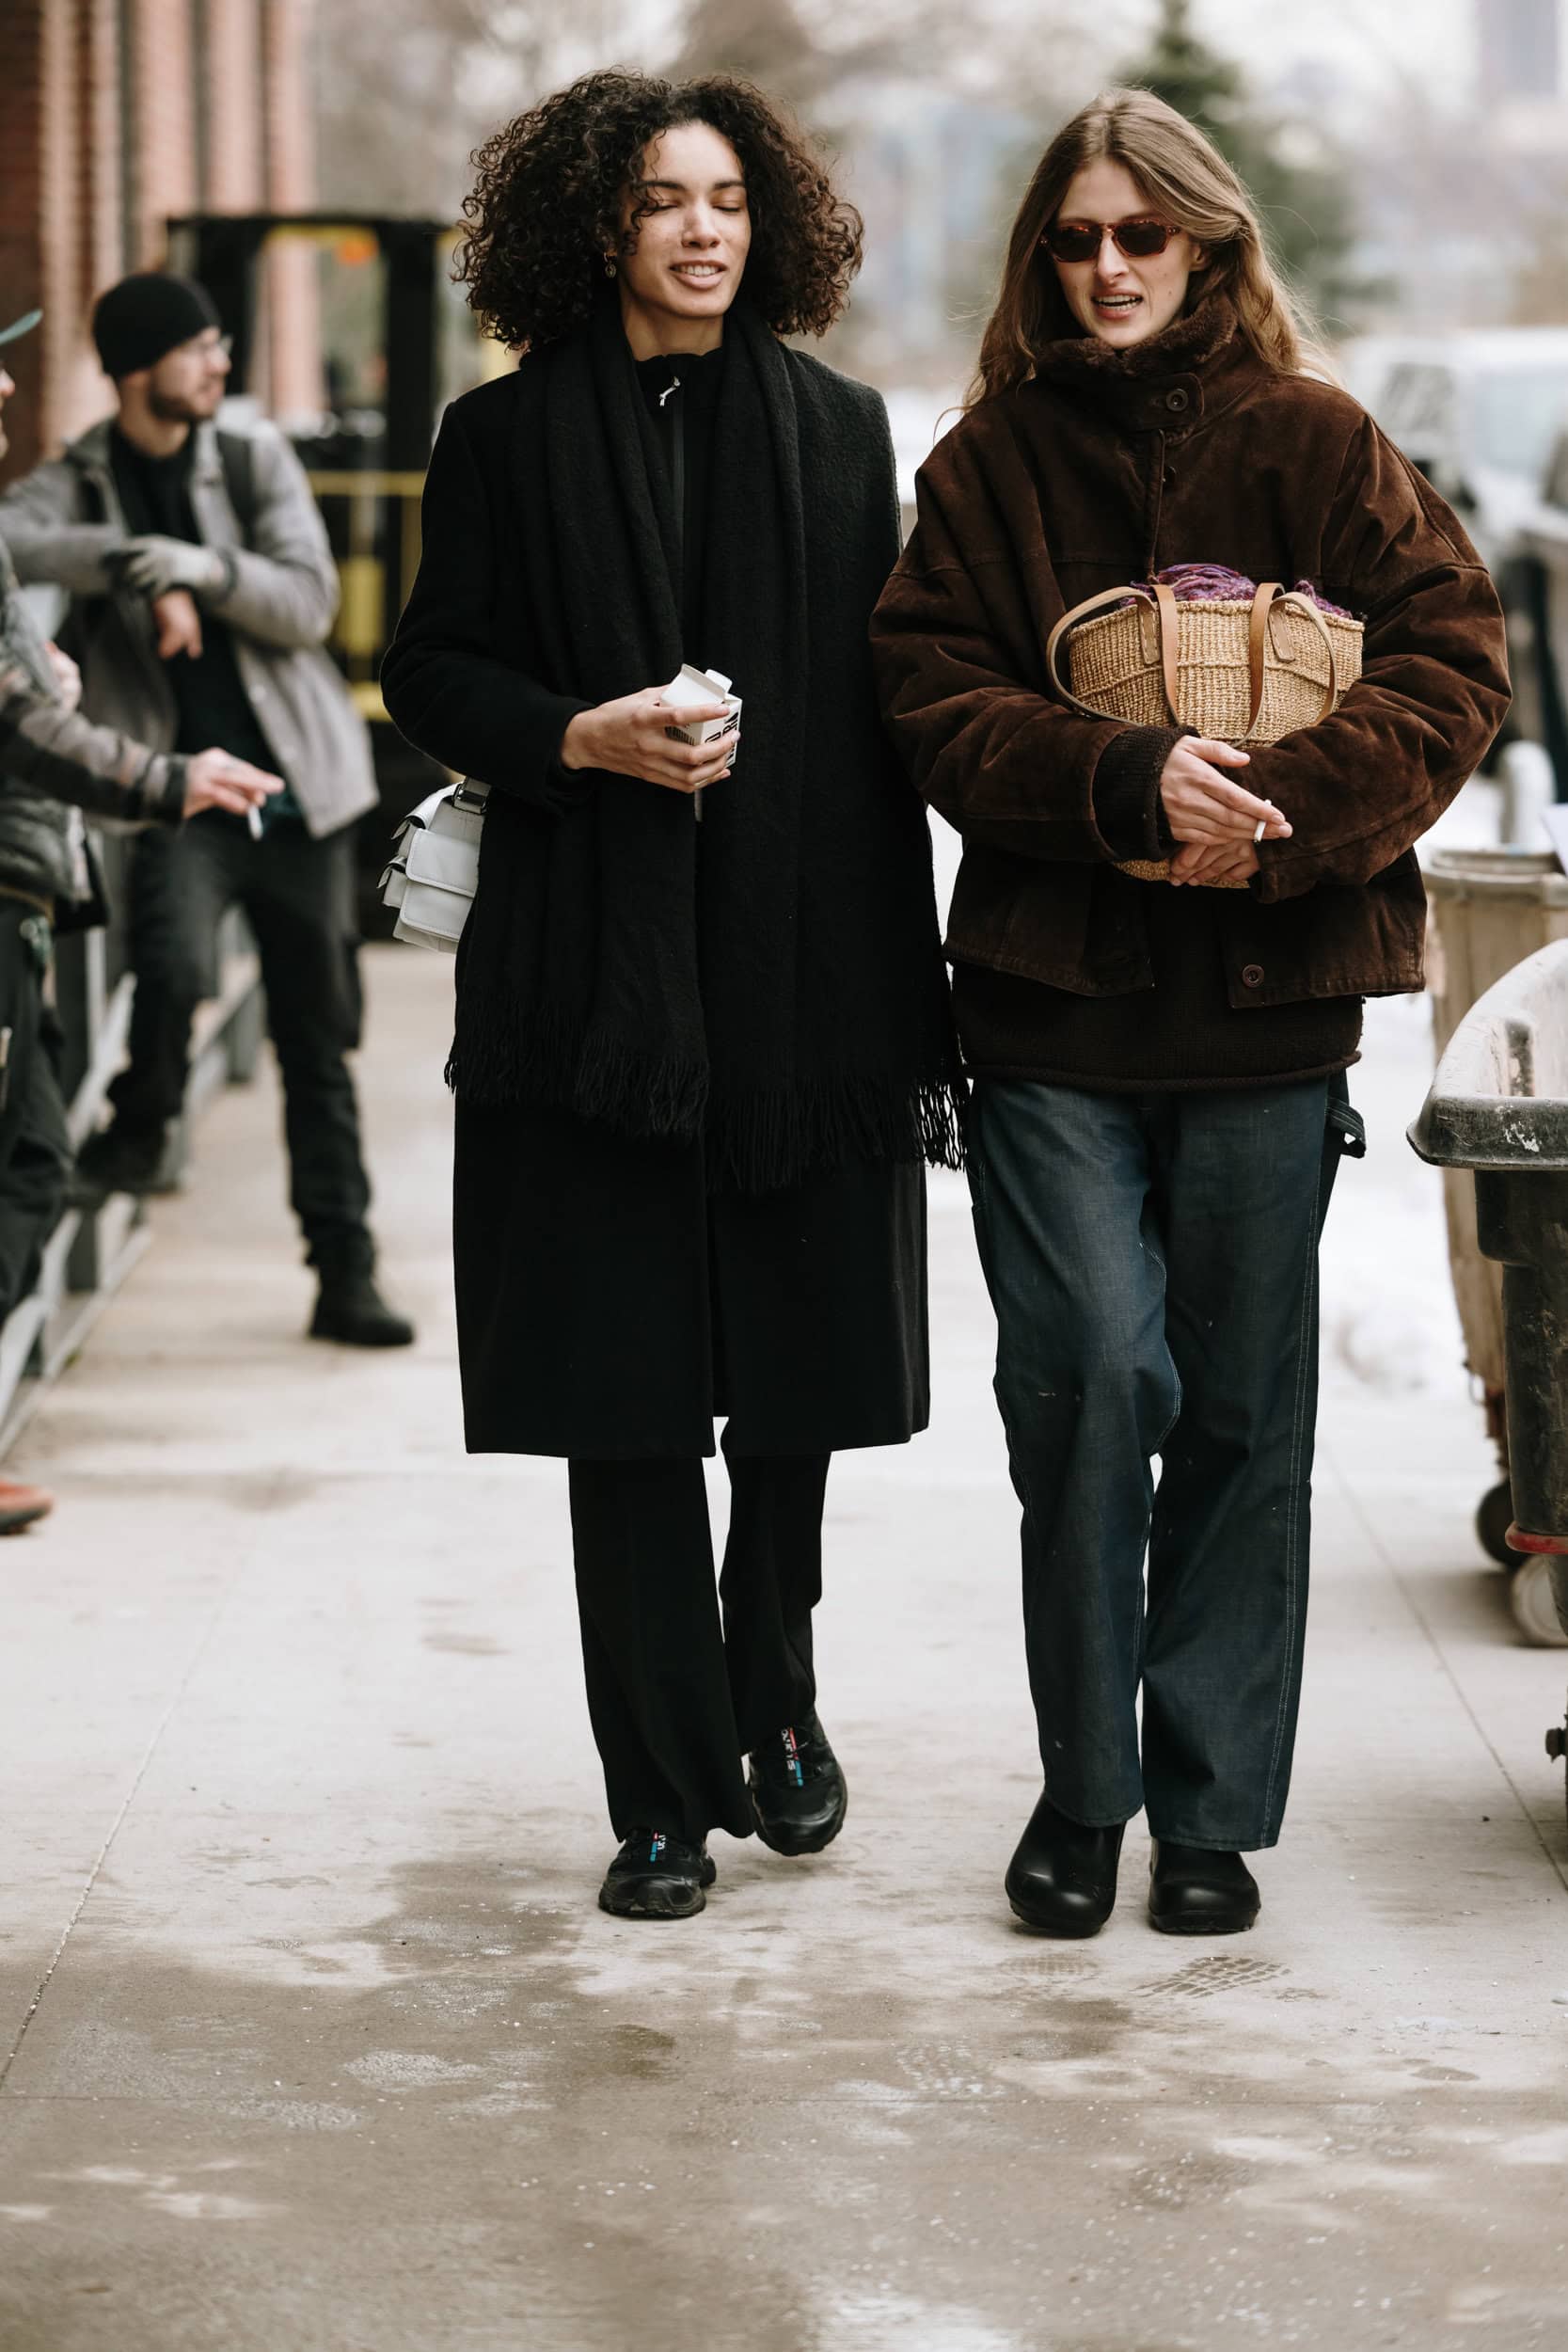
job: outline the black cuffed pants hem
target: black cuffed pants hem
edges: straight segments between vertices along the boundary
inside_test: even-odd
[[[575,1563],[590,1717],[604,1770],[610,1817],[617,1839],[644,1827],[700,1846],[713,1828],[744,1838],[754,1826],[744,1778],[744,1756],[768,1737],[809,1714],[816,1700],[811,1618],[821,1590],[821,1522],[830,1456],[736,1456],[726,1434],[722,1444],[733,1490],[730,1528],[718,1591],[702,1459],[697,1457],[636,1461],[571,1460],[569,1477]]]

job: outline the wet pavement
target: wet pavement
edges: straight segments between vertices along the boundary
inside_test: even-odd
[[[829,1855],[793,1865],[721,1837],[709,1911],[690,1924],[615,1923],[592,1899],[610,1848],[578,1681],[562,1470],[461,1454],[447,1277],[447,1104],[439,1084],[451,967],[407,950],[368,956],[372,1015],[362,1072],[389,1287],[421,1325],[415,1351],[365,1359],[300,1340],[310,1295],[284,1214],[271,1078],[208,1115],[188,1196],[154,1207],[158,1240],[27,1434],[14,1466],[57,1489],[55,1519],[0,1549],[0,2352],[1208,2352],[1211,2346],[1528,2345],[1557,2336],[1568,2283],[1568,1854],[1561,1773],[1541,1748],[1562,1706],[1568,1654],[1523,1648],[1468,1523],[1492,1470],[1446,1326],[1436,1185],[1400,1139],[1422,1090],[1421,1008],[1379,1008],[1358,1089],[1375,1147],[1337,1200],[1325,1277],[1326,1384],[1304,1727],[1284,1843],[1258,1863],[1266,1909],[1251,1936],[1215,1943],[1161,1939],[1142,1916],[1142,1828],[1130,1833],[1117,1914],[1093,1944],[1051,1945],[1014,1928],[999,1878],[1037,1788],[1017,1620],[1015,1519],[989,1391],[989,1327],[959,1183],[933,1189],[935,1424],[911,1449],[840,1458],[831,1479],[821,1710],[850,1774],[849,1823]]]

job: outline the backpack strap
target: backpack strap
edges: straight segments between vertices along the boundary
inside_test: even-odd
[[[249,436],[220,431],[215,435],[229,499],[245,536],[248,542],[257,509],[254,443]]]

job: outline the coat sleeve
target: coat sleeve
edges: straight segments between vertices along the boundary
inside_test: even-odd
[[[53,799],[77,805],[92,816],[132,823],[182,821],[187,783],[187,763],[182,755],[159,754],[106,727],[97,725],[40,690],[19,663],[0,653],[0,791],[8,780],[23,783]]]
[[[203,596],[201,602],[231,628],[263,644],[284,650],[310,650],[325,642],[339,606],[339,581],[325,526],[300,459],[282,435],[271,429],[256,434],[253,444],[254,513],[241,519],[246,544],[224,551],[230,568],[230,580],[219,594]]]
[[[81,477],[74,466],[57,458],[40,465],[0,495],[0,535],[11,556],[19,580],[24,585],[55,584],[78,596],[108,595],[113,584],[106,559],[125,545],[125,532],[117,525],[77,520]]]
[[[942,443],[917,477],[917,525],[872,617],[872,643],[884,716],[915,787],[967,840],[1034,859],[1090,863],[1166,854],[1158,833],[1158,784],[1165,756],[1183,730],[1132,727],[1084,718],[1050,697],[1043,674],[1043,639],[1065,607],[1043,545],[1030,550],[1014,545],[1000,518],[1007,501],[984,476],[961,426]]]
[[[496,504],[459,414],[448,409],[433,450],[422,502],[422,550],[417,579],[382,666],[381,690],[388,714],[408,741],[447,767],[540,809],[553,812],[581,799],[584,780],[558,763],[562,739],[572,717],[593,705],[551,691],[498,653],[496,642],[498,582]]]
[[[1369,419],[1362,419],[1348,447],[1325,532],[1320,583],[1327,594],[1365,616],[1362,675],[1330,716],[1272,746],[1254,749],[1244,781],[1251,791],[1273,800],[1292,823],[1291,838],[1260,844],[1253,894],[1266,902],[1302,895],[1321,882],[1364,884],[1412,849],[1473,772],[1503,721],[1510,699],[1503,619],[1493,583],[1455,517]]]

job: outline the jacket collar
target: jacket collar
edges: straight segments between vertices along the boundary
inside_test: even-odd
[[[103,475],[112,472],[112,432],[115,419],[103,418],[65,447],[64,458],[88,472]],[[194,441],[192,478],[196,480],[222,478],[222,463],[217,445],[217,428],[214,421],[206,421],[193,426]]]
[[[1125,431],[1180,434],[1227,407],[1266,369],[1242,335],[1235,310],[1227,296],[1214,293],[1155,337],[1126,349],[1117,349],[1088,334],[1064,338],[1044,347],[1035,361],[1034,379],[1092,402]]]

